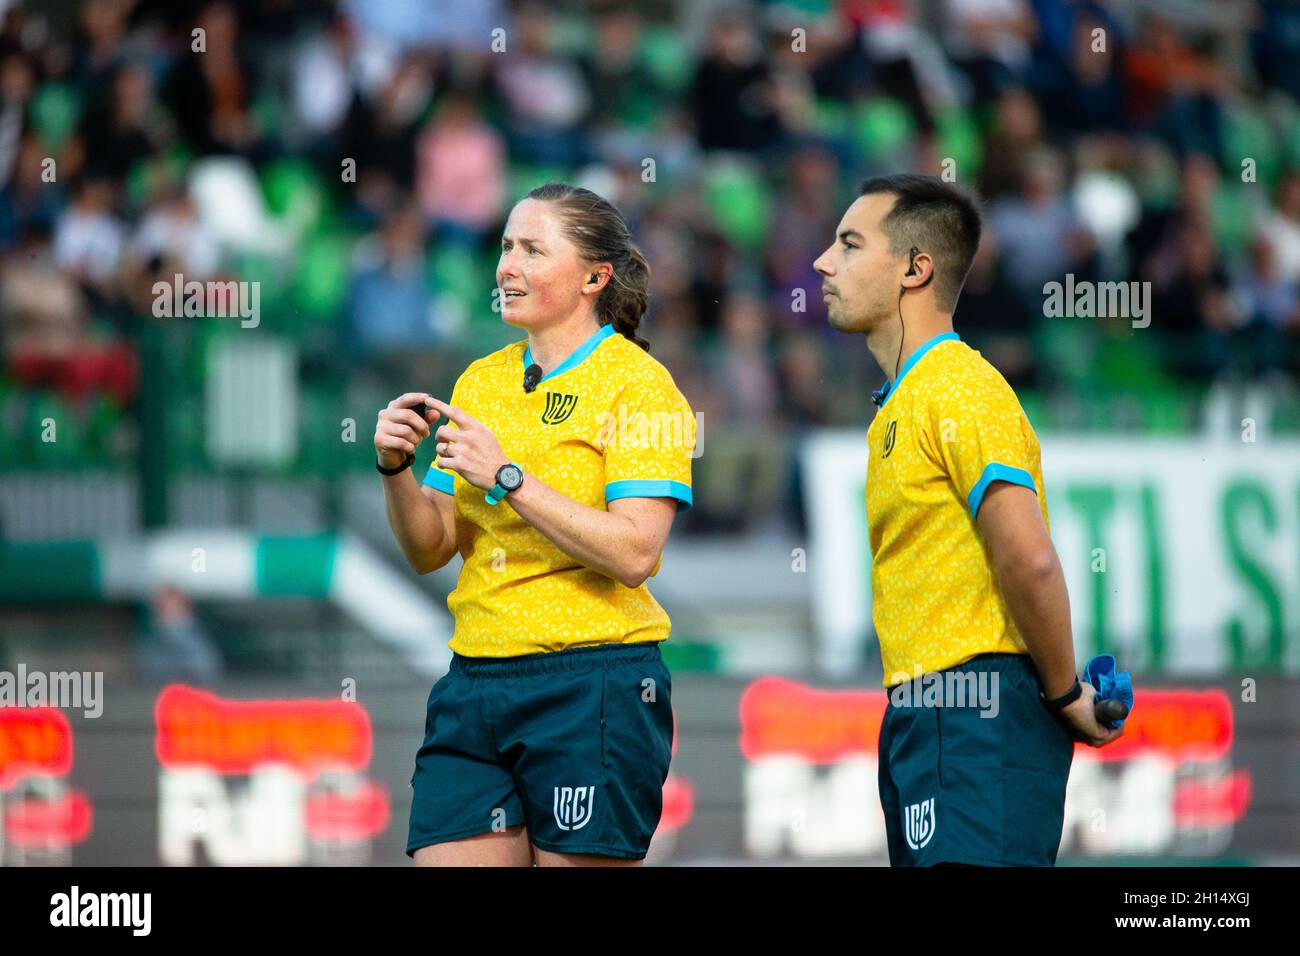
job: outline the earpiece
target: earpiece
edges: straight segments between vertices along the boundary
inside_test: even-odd
[[[909,268],[905,275],[910,276],[916,275],[915,258],[919,253],[920,250],[915,246],[911,246],[909,254]]]
[[[589,284],[594,284],[599,281],[599,277],[597,273],[594,273],[590,275]]]

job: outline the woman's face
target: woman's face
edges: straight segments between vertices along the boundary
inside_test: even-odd
[[[559,218],[552,203],[525,198],[514,207],[505,226],[496,277],[501,297],[502,316],[507,323],[524,328],[537,328],[568,317],[586,301],[593,301],[604,282],[598,267],[584,261],[573,243],[563,235]],[[591,284],[592,274],[597,274],[600,281]]]

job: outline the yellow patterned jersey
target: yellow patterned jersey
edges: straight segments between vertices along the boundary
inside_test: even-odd
[[[1047,520],[1038,440],[1014,393],[1000,373],[953,332],[937,335],[916,349],[893,382],[887,384],[884,399],[868,431],[869,461],[865,491],[872,562],[873,618],[882,654],[886,687],[959,664],[980,653],[1028,653],[1008,611],[976,521],[983,497],[992,482],[1003,481],[1034,489],[1046,524]]]
[[[695,418],[668,371],[643,349],[605,325],[559,365],[541,378],[533,392],[523,391],[524,370],[533,362],[524,340],[473,362],[457,380],[449,403],[479,420],[496,435],[506,456],[542,482],[583,505],[604,509],[611,500],[632,497],[675,498],[679,512],[692,504],[691,461],[695,438]],[[634,588],[580,564],[520,517],[506,499],[493,506],[485,501],[485,492],[434,462],[423,483],[456,498],[456,543],[464,563],[447,605],[456,622],[450,649],[467,657],[507,657],[597,644],[660,641],[669,637],[670,619],[644,584]]]

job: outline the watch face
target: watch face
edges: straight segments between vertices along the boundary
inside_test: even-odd
[[[523,474],[521,469],[517,466],[511,464],[502,467],[498,474],[497,479],[502,488],[508,491],[512,491],[516,489],[522,484]]]

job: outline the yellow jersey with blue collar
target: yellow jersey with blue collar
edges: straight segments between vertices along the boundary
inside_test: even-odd
[[[981,653],[1028,653],[1000,591],[976,517],[989,485],[1000,480],[1034,490],[1046,525],[1048,519],[1041,469],[1039,442],[1011,387],[996,369],[952,331],[935,336],[916,349],[887,390],[868,431],[869,459],[866,486],[866,503],[872,563],[873,615],[887,688],[929,672],[956,666]]]
[[[679,512],[692,506],[691,463],[695,439],[695,418],[666,368],[644,350],[606,324],[540,381],[532,392],[523,391],[524,370],[534,362],[524,340],[473,362],[456,381],[449,404],[471,414],[494,433],[507,457],[530,475],[581,504],[601,509],[621,497],[675,498]],[[423,483],[456,498],[456,544],[464,563],[447,605],[456,622],[450,649],[466,657],[508,657],[590,645],[667,640],[670,629],[669,617],[643,584],[635,588],[581,565],[511,509],[508,498],[492,506],[483,492],[453,472],[438,467],[435,459]]]

